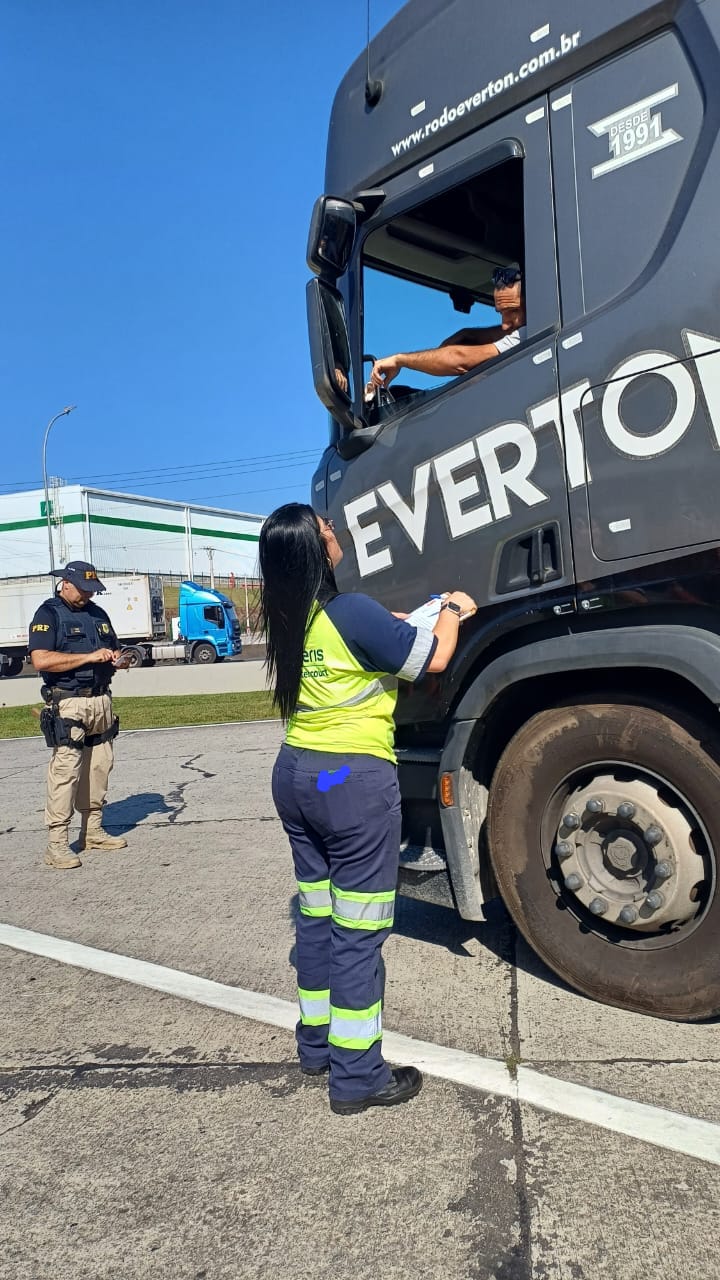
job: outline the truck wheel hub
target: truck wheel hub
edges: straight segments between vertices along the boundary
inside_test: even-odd
[[[706,871],[705,861],[694,843],[701,824],[686,801],[666,786],[639,779],[623,783],[607,772],[587,782],[587,770],[582,784],[574,788],[571,781],[555,836],[555,857],[564,896],[572,898],[596,919],[636,933],[654,933],[688,924],[698,913]]]

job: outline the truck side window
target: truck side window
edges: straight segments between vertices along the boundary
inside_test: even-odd
[[[219,627],[224,626],[224,618],[222,606],[206,606],[203,611],[205,620]]]
[[[685,215],[681,196],[699,138],[703,117],[702,95],[685,52],[676,35],[667,32],[578,78],[573,86],[571,107],[580,268],[580,295],[578,306],[587,315],[629,289],[639,279],[672,230],[673,221]],[[556,153],[562,166],[570,159],[556,141]],[[566,318],[575,310],[564,289]],[[553,114],[553,130],[565,123]],[[575,207],[575,191],[570,200],[568,187],[568,205]]]
[[[370,234],[363,247],[364,354],[377,358],[438,348],[453,336],[458,345],[484,345],[496,339],[472,333],[465,342],[460,335],[466,330],[491,330],[501,339],[500,318],[494,307],[493,273],[496,268],[524,262],[523,161],[512,158],[393,218]],[[403,368],[389,388],[398,409],[409,397],[442,387],[456,375],[442,377]],[[369,377],[371,365],[366,361],[365,378]],[[393,409],[386,405],[381,416]]]

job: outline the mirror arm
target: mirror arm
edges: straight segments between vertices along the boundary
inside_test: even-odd
[[[386,192],[382,189],[378,188],[359,192],[351,203],[356,213],[362,221],[372,216],[382,204],[386,198]]]

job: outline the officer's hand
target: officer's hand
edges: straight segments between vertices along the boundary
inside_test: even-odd
[[[89,661],[94,663],[113,662],[113,651],[107,648],[101,648],[87,656]]]

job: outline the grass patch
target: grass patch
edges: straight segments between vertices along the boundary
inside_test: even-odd
[[[160,728],[273,718],[279,718],[272,706],[271,695],[265,691],[256,692],[178,696],[159,696],[144,698],[113,698],[113,705],[120,718],[122,729]],[[12,708],[0,708],[0,739],[40,735],[39,721],[29,706]]]

